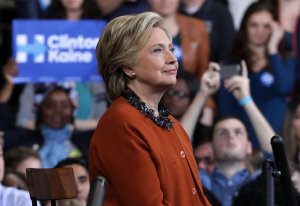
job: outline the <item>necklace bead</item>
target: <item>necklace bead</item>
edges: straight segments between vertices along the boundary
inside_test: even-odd
[[[149,109],[144,102],[143,103],[140,99],[132,90],[128,89],[128,92],[125,93],[124,96],[128,101],[128,102],[136,108],[142,113],[144,114],[151,119],[154,123],[163,128],[165,128],[168,130],[170,130],[173,126],[171,120],[167,117],[171,114],[170,113],[163,105],[159,104],[158,109],[159,115],[157,116],[156,117],[153,109]]]

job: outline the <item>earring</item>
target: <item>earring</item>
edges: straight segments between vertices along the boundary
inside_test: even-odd
[[[136,73],[134,71],[131,76],[132,79],[135,79],[136,77]]]

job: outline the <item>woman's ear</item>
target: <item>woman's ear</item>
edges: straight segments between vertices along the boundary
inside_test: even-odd
[[[136,73],[134,72],[132,68],[126,67],[128,68],[124,68],[122,69],[123,71],[129,78],[134,79],[136,78]]]

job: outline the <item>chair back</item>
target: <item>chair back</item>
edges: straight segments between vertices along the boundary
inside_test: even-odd
[[[51,200],[51,205],[55,205],[55,200],[68,199],[77,198],[77,188],[75,180],[73,168],[69,167],[65,168],[27,168],[26,170],[27,182],[28,188],[33,205],[36,205],[38,200],[42,201],[47,200]]]

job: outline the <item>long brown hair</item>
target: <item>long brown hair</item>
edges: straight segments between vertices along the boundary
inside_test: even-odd
[[[253,54],[249,47],[248,42],[249,42],[249,38],[247,34],[247,25],[250,17],[254,14],[262,11],[266,11],[272,15],[273,19],[273,20],[277,21],[278,17],[277,13],[272,5],[266,1],[261,1],[263,2],[255,2],[250,5],[246,11],[243,17],[240,28],[235,37],[235,38],[232,49],[230,51],[228,56],[229,61],[232,62],[238,63],[243,59],[246,61],[247,67],[250,71],[251,70],[253,63],[252,59],[251,58],[252,54]],[[285,55],[284,53],[283,46],[281,43],[279,47],[279,52],[281,55]],[[268,65],[266,69],[271,70],[270,66]],[[267,51],[265,55],[266,57],[267,55]]]

